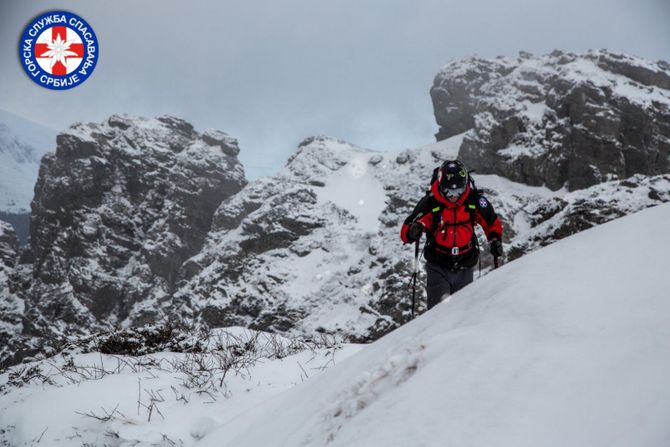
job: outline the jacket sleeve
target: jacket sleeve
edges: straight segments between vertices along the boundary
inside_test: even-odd
[[[479,195],[476,205],[476,209],[475,220],[483,229],[488,240],[497,239],[502,240],[503,230],[502,222],[501,221],[495,212],[491,203],[483,196]]]
[[[428,192],[417,204],[411,214],[407,216],[401,228],[400,238],[405,244],[410,242],[407,237],[407,232],[411,224],[415,221],[420,221],[424,226],[424,228],[429,228],[432,224],[432,215],[431,210],[433,201],[431,196]]]

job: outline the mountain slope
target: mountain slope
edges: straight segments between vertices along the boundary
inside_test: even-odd
[[[322,375],[249,412],[206,437],[201,445],[348,446],[443,446],[565,446],[659,446],[670,442],[670,388],[664,386],[670,373],[670,301],[666,298],[670,285],[658,236],[665,234],[670,212],[670,205],[661,205],[583,232],[531,254],[496,271],[453,296],[450,301],[388,335]],[[635,243],[623,244],[634,235]]]
[[[40,159],[46,152],[55,148],[56,131],[17,116],[0,109],[0,211],[11,213],[23,213],[29,211],[39,167]]]
[[[184,264],[175,301],[183,307],[182,315],[200,315],[210,326],[242,325],[263,330],[337,333],[355,341],[371,341],[408,321],[412,305],[407,285],[411,272],[412,247],[403,246],[399,238],[400,225],[426,190],[434,168],[447,159],[456,158],[463,138],[463,133],[435,144],[395,153],[366,150],[331,137],[312,137],[303,142],[282,171],[274,176],[251,182],[237,194],[223,202],[214,216],[212,229],[202,251]],[[506,247],[510,260],[592,226],[670,199],[670,175],[647,177],[639,175],[626,180],[611,181],[573,192],[530,186],[495,175],[475,175],[478,186],[489,198],[504,221]],[[482,236],[481,241],[484,274],[491,267],[487,244]],[[416,308],[422,312],[425,300],[419,295]]]

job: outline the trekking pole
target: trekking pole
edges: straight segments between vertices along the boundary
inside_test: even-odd
[[[415,302],[416,288],[416,284],[418,272],[418,264],[419,252],[420,240],[415,240],[415,254],[413,268],[413,272],[411,284],[412,290],[412,300],[411,319],[414,320]]]

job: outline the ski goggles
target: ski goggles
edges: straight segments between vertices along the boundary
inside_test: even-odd
[[[441,189],[442,194],[447,197],[457,197],[461,195],[465,192],[466,186],[464,185],[460,187],[451,188],[447,188]]]

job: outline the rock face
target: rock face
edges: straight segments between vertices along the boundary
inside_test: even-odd
[[[508,228],[515,231],[507,246],[507,260],[513,260],[525,254],[564,238],[617,218],[636,212],[642,209],[670,201],[670,174],[649,177],[638,174],[627,179],[605,182],[585,189],[563,194],[548,195],[543,198],[531,196],[527,198],[526,205],[507,216],[514,216],[513,221],[508,223]],[[622,241],[623,247],[631,241]]]
[[[19,247],[18,239],[14,230],[10,224],[0,220],[0,268],[4,270],[9,270],[13,269],[17,259]]]
[[[222,200],[238,192],[245,184],[243,169],[237,158],[238,148],[236,140],[219,131],[196,132],[188,122],[169,116],[149,119],[126,116],[113,116],[101,124],[77,124],[57,136],[57,149],[43,158],[32,204],[31,242],[33,262],[30,288],[23,292],[28,333],[44,336],[90,330],[111,325],[118,326],[139,325],[169,316],[178,273],[184,261],[200,251],[210,228],[213,214]]]
[[[450,62],[436,76],[431,92],[436,119],[440,129],[437,135],[438,141],[467,131],[458,155],[466,164],[482,173],[493,173],[531,185],[545,185],[555,191],[565,186],[570,190],[584,188],[609,180],[627,178],[635,174],[656,175],[670,172],[670,65],[665,62],[652,63],[633,57],[611,53],[603,50],[579,55],[557,51],[545,56],[535,58],[523,52],[518,58],[472,59]]]
[[[252,182],[235,196],[225,201],[216,212],[212,232],[202,252],[184,265],[184,284],[176,295],[177,300],[188,304],[190,312],[213,326],[237,324],[270,331],[292,331],[308,334],[321,332],[337,334],[354,341],[370,341],[408,321],[411,310],[407,286],[411,265],[411,251],[403,247],[399,239],[399,225],[423,193],[435,164],[454,148],[442,145],[434,151],[421,149],[395,154],[365,150],[334,138],[321,136],[306,139],[278,175]],[[416,310],[424,309],[420,298]]]
[[[315,331],[338,332],[350,337],[365,336],[378,320],[387,318],[370,307],[370,296],[362,290],[369,278],[370,249],[379,227],[378,216],[386,204],[383,184],[377,177],[380,168],[369,161],[382,156],[330,137],[315,137],[305,140],[280,174],[252,182],[235,196],[223,202],[215,215],[211,234],[202,252],[184,264],[184,283],[174,299],[187,304],[190,312],[213,326],[237,324],[273,331],[298,330],[311,333]]]

